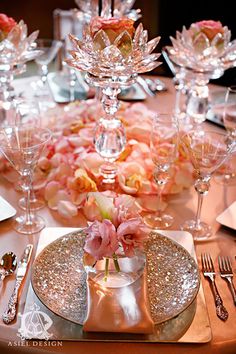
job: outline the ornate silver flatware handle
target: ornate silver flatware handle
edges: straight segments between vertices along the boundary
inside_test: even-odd
[[[13,321],[16,316],[18,300],[19,290],[21,283],[21,281],[16,281],[14,289],[9,300],[7,308],[2,317],[5,324],[8,324]]]
[[[223,302],[217,288],[214,280],[210,279],[211,281],[211,286],[215,301],[216,309],[216,313],[219,318],[224,321],[226,321],[228,317],[228,312],[225,307],[224,308]]]
[[[231,277],[227,277],[226,275],[225,279],[226,278],[229,284],[230,289],[233,299],[235,307],[236,305],[236,291],[234,286],[233,281]]]

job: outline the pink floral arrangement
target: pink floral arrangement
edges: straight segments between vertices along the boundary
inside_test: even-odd
[[[6,38],[9,33],[17,24],[13,18],[6,15],[2,13],[0,13],[0,42]]]
[[[212,41],[217,34],[219,34],[223,35],[224,31],[224,27],[223,27],[221,22],[219,21],[207,20],[204,20],[194,23],[190,26],[190,30],[192,33],[194,37],[195,37],[201,33],[202,33],[210,40],[208,41]]]
[[[132,38],[134,34],[135,30],[134,26],[134,22],[132,19],[126,18],[116,18],[114,17],[112,18],[94,17],[91,22],[90,25],[90,29],[91,35],[94,39],[94,36],[101,30],[103,30],[108,36],[111,42],[112,43],[119,35],[125,31],[127,31],[131,37]]]
[[[102,218],[100,221],[96,220],[89,224],[86,230],[86,236],[84,249],[86,253],[84,258],[85,264],[88,259],[93,264],[104,258],[113,258],[118,272],[119,270],[119,264],[117,261],[120,256],[133,257],[137,249],[143,249],[144,243],[148,236],[150,230],[144,224],[139,214],[140,209],[136,204],[135,198],[125,195],[116,196],[112,195],[106,195],[102,193],[94,192],[96,193],[90,193],[89,197],[94,199],[95,204]]]
[[[215,50],[216,50],[219,55],[225,48],[229,41],[230,37],[230,32],[227,27],[224,27],[220,21],[208,20],[204,20],[191,24],[189,30],[192,40],[193,45],[196,51],[200,53],[204,51],[210,53]]]
[[[104,161],[95,150],[93,142],[93,136],[96,118],[99,114],[99,108],[93,99],[80,102],[76,102],[63,107],[59,107],[44,114],[43,124],[49,127],[54,133],[54,141],[48,146],[44,156],[40,158],[34,176],[34,183],[35,189],[41,192],[52,212],[58,213],[60,218],[66,223],[70,219],[70,225],[77,225],[80,217],[80,223],[85,225],[87,221],[102,221],[103,217],[97,207],[95,200],[89,193],[98,191],[101,183],[100,167]],[[120,107],[119,114],[126,128],[127,146],[117,162],[119,171],[118,175],[116,193],[133,197],[144,211],[155,211],[159,207],[158,188],[153,178],[154,165],[151,156],[149,143],[150,139],[151,123],[154,113],[142,103],[136,103],[132,104],[123,102]],[[170,173],[171,177],[164,190],[162,195],[169,195],[179,193],[193,184],[192,167],[184,150],[180,147],[178,160],[172,165]],[[10,181],[10,170],[7,164],[0,164],[0,169]],[[168,205],[164,200],[160,208],[163,209]]]
[[[134,25],[134,21],[128,18],[123,17],[119,18],[111,17],[113,18],[105,18],[97,16],[92,19],[90,25],[90,34],[96,49],[98,50],[102,50],[107,47],[116,46],[120,51],[124,57],[128,56],[132,50],[132,39],[134,35],[135,30]]]

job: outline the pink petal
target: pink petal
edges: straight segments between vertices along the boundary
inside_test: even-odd
[[[78,213],[77,207],[71,202],[69,201],[64,200],[60,200],[58,203],[58,213],[65,218],[70,218],[77,215]]]

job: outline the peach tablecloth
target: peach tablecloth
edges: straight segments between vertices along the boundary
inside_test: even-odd
[[[18,315],[17,321],[6,327],[0,319],[0,353],[32,353],[40,351],[40,353],[86,353],[118,354],[122,353],[149,354],[159,353],[184,354],[190,353],[225,354],[236,354],[236,308],[233,303],[230,293],[224,280],[217,276],[217,284],[225,305],[229,312],[229,319],[224,323],[216,317],[214,303],[208,282],[202,277],[204,290],[212,331],[212,341],[205,344],[133,343],[91,342],[64,342],[60,345],[55,346],[42,342],[40,346],[38,342],[33,342],[28,345],[22,346],[16,342],[20,340],[16,335],[20,320]],[[210,252],[215,262],[220,253],[230,255],[236,270],[236,232],[223,227],[216,221],[216,217],[227,207],[236,200],[236,186],[224,186],[217,184],[212,180],[211,189],[203,204],[202,218],[213,226],[213,236],[207,241],[195,244],[199,267],[201,252]],[[12,228],[11,219],[0,223],[0,255],[10,250],[14,252],[20,257],[25,246],[29,243],[35,244],[35,252],[38,239],[38,234],[28,236],[17,234]],[[172,229],[177,230],[183,221],[190,218],[195,214],[197,203],[196,192],[192,188],[169,198],[169,208],[176,218]],[[146,103],[148,107],[156,111],[170,111],[174,104],[174,89],[171,79],[161,78],[168,85],[168,91],[157,94],[155,98],[147,98]],[[80,227],[85,226],[85,220],[78,218],[74,224],[59,217],[47,208],[43,208],[39,213],[46,221],[47,226],[59,226]],[[14,191],[11,184],[7,182],[0,175],[0,195],[17,208],[18,193]],[[0,315],[5,309],[14,284],[14,277],[8,277],[0,291]],[[20,299],[18,313],[23,312],[26,293],[30,275],[29,271]],[[222,129],[215,126],[211,125],[212,129]]]

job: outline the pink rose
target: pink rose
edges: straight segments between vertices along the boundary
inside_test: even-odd
[[[6,15],[2,13],[0,13],[0,41],[6,38],[8,33],[13,29],[16,25],[17,24],[13,18],[9,17]]]
[[[132,19],[124,18],[112,18],[94,17],[91,22],[90,24],[90,28],[91,36],[94,37],[99,30],[103,30],[108,36],[110,40],[111,43],[113,43],[117,36],[126,30],[130,35],[132,39],[134,32],[134,25],[133,27],[134,22]]]
[[[218,33],[224,34],[224,28],[221,23],[220,21],[207,20],[203,20],[195,23],[191,25],[190,29],[193,33],[193,37],[195,38],[200,32],[205,34],[209,40],[211,42]]]
[[[84,250],[91,255],[97,260],[101,260],[104,257],[111,257],[117,250],[119,246],[116,233],[116,229],[110,220],[104,219],[102,222],[96,221],[91,224],[86,230],[87,236],[85,242]]]
[[[117,230],[117,236],[123,247],[124,252],[126,256],[131,257],[134,255],[134,249],[137,248],[143,248],[143,244],[147,237],[149,232],[148,228],[144,225],[141,218],[134,218],[126,221],[120,224]]]
[[[93,40],[94,48],[99,51],[103,50],[111,45],[117,46],[120,52],[123,57],[128,57],[132,50],[132,40],[135,30],[133,25],[134,21],[130,19],[126,18],[110,18],[96,17],[91,20],[90,26],[90,33]],[[123,32],[126,35],[122,35]]]

